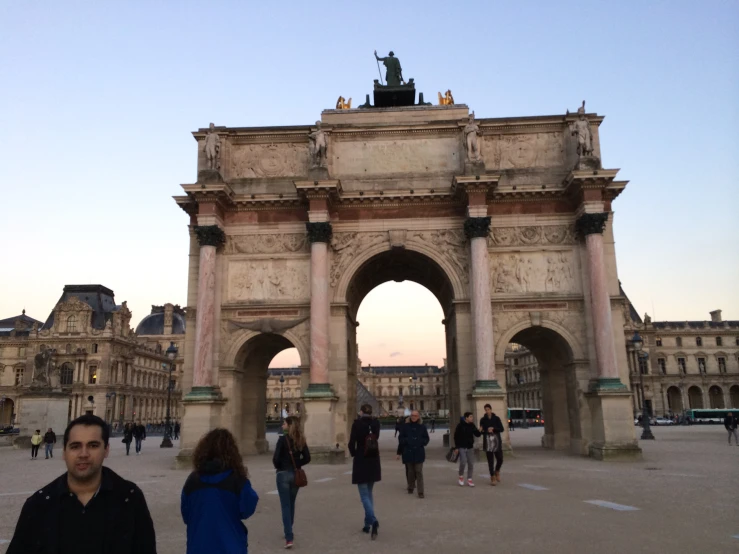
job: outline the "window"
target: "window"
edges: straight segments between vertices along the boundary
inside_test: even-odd
[[[65,348],[65,352],[69,354],[70,353],[71,353],[72,348],[71,344],[66,344]]]
[[[648,374],[648,358],[646,357],[640,357],[638,361],[639,361],[639,369],[642,375],[643,374]]]
[[[66,331],[69,332],[76,332],[76,316],[72,315],[67,318],[66,325]]]
[[[718,357],[718,362],[719,372],[722,373],[726,373],[726,361],[724,357]]]
[[[65,363],[62,367],[60,373],[60,385],[73,385],[74,370],[73,366],[69,363]]]
[[[686,359],[681,357],[677,359],[677,360],[680,373],[685,374],[686,372]]]
[[[418,390],[419,390],[419,394],[422,395],[424,394],[424,391],[423,386],[420,386]]]
[[[96,343],[94,343],[92,347],[92,352],[94,353],[98,353],[98,344]]]
[[[423,410],[425,409],[424,405],[424,401],[422,399],[420,402],[420,410],[424,411]]]
[[[441,401],[436,401],[436,410],[439,411],[441,410]]]
[[[716,346],[722,346],[722,337],[716,337]]]
[[[662,341],[661,337],[657,337],[655,340],[656,344],[656,346],[661,347],[662,345]]]
[[[680,337],[676,337],[676,346],[681,347],[682,347],[682,338]]]
[[[401,397],[403,394],[403,387],[399,387],[398,389],[398,393]]]
[[[658,366],[660,370],[660,371],[663,375],[666,374],[666,360],[663,358],[658,358]]]
[[[519,365],[519,361],[518,359],[514,359],[513,362],[514,362],[514,366],[515,366]]]
[[[441,395],[441,387],[437,386],[436,389],[436,395],[439,396]]]
[[[739,337],[736,337],[735,342],[736,345],[739,346]]]
[[[97,382],[97,367],[95,366],[90,366],[89,369],[89,373],[88,384],[96,384]]]
[[[698,358],[698,363],[699,373],[704,374],[706,373],[706,362],[705,358]]]
[[[22,365],[21,367],[17,367],[15,371],[15,385],[21,385],[23,384],[23,380],[24,368]]]
[[[700,337],[696,337],[696,346],[701,347],[702,345],[702,338]]]
[[[392,411],[393,409],[393,403],[391,400],[388,404],[389,408],[388,406],[388,411]]]
[[[26,348],[22,346],[23,347],[18,347],[18,357],[25,357],[26,353]]]

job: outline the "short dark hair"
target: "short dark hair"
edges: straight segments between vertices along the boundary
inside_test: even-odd
[[[465,418],[463,419],[467,419],[469,416],[473,415],[472,412],[468,412],[470,411],[466,412],[465,412],[463,416]]]
[[[492,411],[492,407],[489,403],[484,405],[484,409],[490,408]]]
[[[97,416],[90,414],[85,414],[75,419],[69,423],[65,430],[63,440],[63,448],[66,448],[69,441],[70,432],[72,428],[78,425],[91,426],[97,426],[101,428],[104,445],[107,447],[109,443],[109,438],[110,434],[108,426],[104,420]]]
[[[363,414],[370,415],[372,414],[372,406],[369,404],[363,404],[360,409],[360,410]]]

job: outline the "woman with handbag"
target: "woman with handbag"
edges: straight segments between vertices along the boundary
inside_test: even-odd
[[[285,539],[285,548],[292,548],[294,539],[293,530],[295,511],[295,505],[298,489],[307,485],[307,479],[303,467],[311,461],[310,453],[300,426],[300,421],[297,417],[288,416],[282,424],[283,434],[278,440],[273,457],[273,464],[277,472],[276,477],[277,489],[280,501]]]

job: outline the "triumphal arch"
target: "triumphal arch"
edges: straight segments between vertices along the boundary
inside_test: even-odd
[[[509,342],[524,344],[537,356],[541,369],[545,426],[543,446],[604,459],[638,456],[632,412],[614,243],[612,203],[627,184],[616,179],[618,170],[602,167],[598,128],[604,118],[581,107],[576,112],[550,116],[477,118],[465,104],[454,104],[450,92],[441,106],[426,104],[410,82],[375,84],[374,99],[353,110],[342,100],[312,125],[264,127],[211,127],[194,132],[198,145],[198,179],[175,200],[190,217],[190,253],[184,374],[185,410],[180,460],[186,460],[201,434],[220,425],[233,430],[245,454],[266,452],[265,429],[267,366],[278,351],[295,346],[300,355],[304,387],[302,399],[307,437],[316,458],[343,459],[356,406],[357,310],[369,291],[388,280],[411,280],[428,288],[443,306],[453,423],[467,409],[480,415],[486,402],[503,415],[506,408],[504,353]]]

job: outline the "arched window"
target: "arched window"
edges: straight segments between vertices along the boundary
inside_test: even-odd
[[[76,330],[76,316],[72,315],[67,318],[66,325],[66,331],[69,332],[75,332]]]
[[[74,369],[71,363],[64,363],[60,371],[60,385],[72,385],[74,376]]]
[[[23,382],[24,366],[17,366],[15,370],[15,385],[19,385],[23,384]]]

